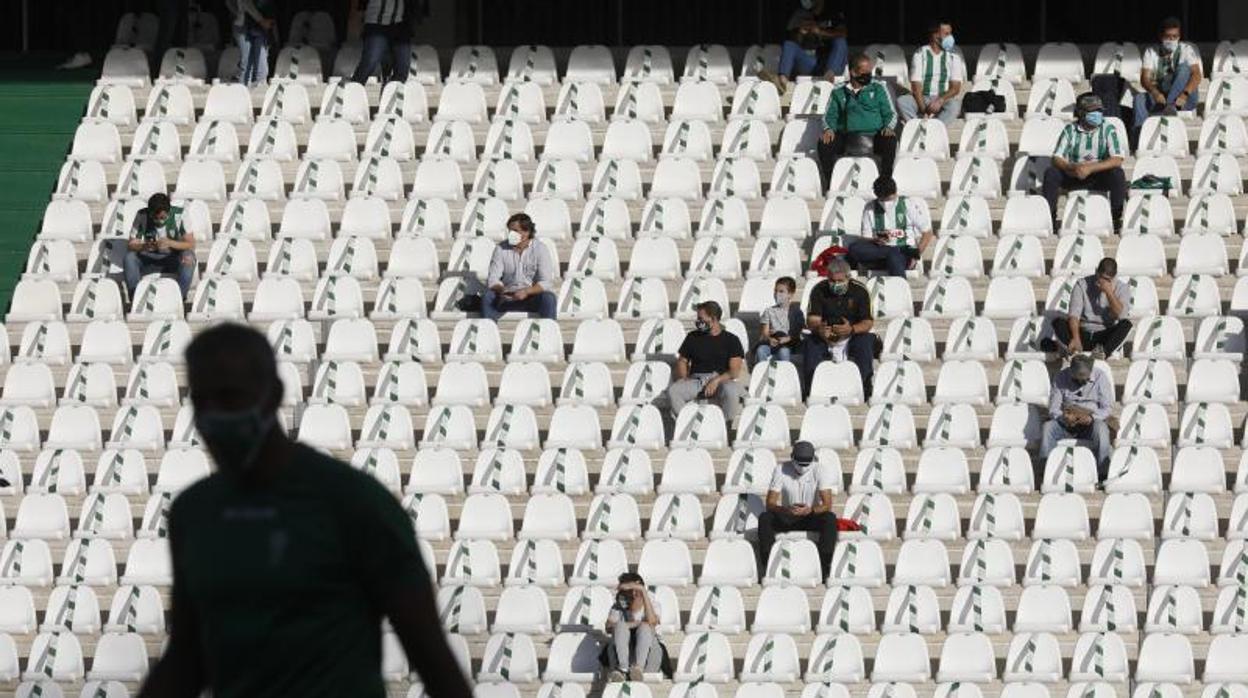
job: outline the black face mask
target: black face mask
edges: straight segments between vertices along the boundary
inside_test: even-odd
[[[864,74],[852,74],[851,79],[856,85],[864,86],[871,83],[872,79],[872,75],[869,73]]]

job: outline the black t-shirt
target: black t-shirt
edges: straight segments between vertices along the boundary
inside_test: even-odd
[[[678,351],[679,356],[690,361],[690,375],[710,373],[724,373],[728,371],[731,358],[743,358],[744,354],[740,340],[733,333],[721,328],[719,335],[713,335],[709,332],[689,332]]]
[[[842,295],[833,294],[829,283],[825,278],[812,290],[809,302],[808,316],[820,316],[825,324],[838,324],[842,318],[853,324],[872,318],[870,295],[865,286],[857,280],[850,280],[848,290]]]
[[[198,621],[198,642],[210,688],[218,698],[241,696],[386,696],[381,674],[381,610],[396,587],[431,585],[419,553],[412,523],[398,501],[370,476],[298,443],[272,485],[255,489],[219,472],[195,483],[174,500],[170,514],[170,543],[174,575],[173,604],[188,604]]]

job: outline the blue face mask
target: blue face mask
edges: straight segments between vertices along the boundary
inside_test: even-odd
[[[1100,126],[1104,121],[1104,116],[1102,111],[1093,111],[1085,114],[1083,120],[1085,124],[1094,127]]]
[[[946,51],[950,51],[954,49],[955,45],[955,41],[954,37],[951,33],[950,35],[945,36],[941,39],[940,43],[942,50]]]

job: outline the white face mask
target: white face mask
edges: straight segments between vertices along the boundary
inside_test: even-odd
[[[1178,49],[1179,44],[1179,40],[1175,39],[1167,39],[1162,41],[1162,45],[1166,52],[1171,53]]]
[[[523,241],[524,237],[522,233],[514,230],[507,230],[507,243],[513,247],[518,245]]]
[[[774,295],[775,302],[779,305],[785,305],[789,303],[790,299],[790,294],[787,292],[776,292]]]

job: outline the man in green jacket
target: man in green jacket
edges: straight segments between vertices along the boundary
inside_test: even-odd
[[[850,60],[850,81],[833,92],[824,117],[823,130],[818,147],[820,166],[825,180],[829,178],[836,161],[840,156],[875,156],[882,174],[891,174],[896,150],[896,139],[894,129],[897,119],[888,91],[882,82],[872,80],[872,59],[860,52]]]

